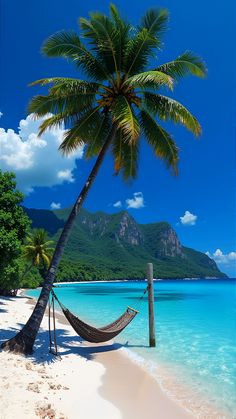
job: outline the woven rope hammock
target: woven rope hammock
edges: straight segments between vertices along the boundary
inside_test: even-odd
[[[126,311],[116,320],[106,326],[100,328],[96,328],[93,326],[86,323],[80,319],[68,310],[59,300],[52,289],[52,297],[56,299],[68,321],[77,334],[87,341],[94,343],[98,343],[105,342],[115,337],[125,329],[128,325],[134,318],[138,312],[138,311],[130,307],[127,307]]]

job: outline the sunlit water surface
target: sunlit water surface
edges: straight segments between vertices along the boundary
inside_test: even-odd
[[[191,393],[202,397],[225,411],[231,418],[236,417],[236,280],[222,280],[186,281],[155,281],[155,320],[157,343],[156,348],[148,348],[148,339],[147,297],[144,298],[141,307],[139,299],[147,284],[143,281],[86,283],[60,286],[56,290],[57,295],[68,308],[85,320],[97,326],[105,325],[120,315],[124,308],[129,305],[140,309],[140,313],[123,333],[116,338],[116,342],[124,344],[130,355],[140,362],[154,374],[160,380],[161,374],[159,368],[164,365],[166,371],[177,377],[177,386],[182,386],[191,389]],[[39,290],[31,290],[27,293],[32,296],[38,296]],[[172,392],[176,397],[177,392],[173,390]]]

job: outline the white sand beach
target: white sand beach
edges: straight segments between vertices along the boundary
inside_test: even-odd
[[[154,379],[119,350],[115,350],[111,343],[100,345],[93,345],[82,341],[79,337],[74,335],[72,329],[58,315],[57,322],[58,347],[60,356],[56,357],[48,353],[48,319],[45,315],[35,346],[35,352],[30,356],[26,357],[3,351],[0,352],[0,419],[7,419],[18,418],[95,419],[186,419],[195,417],[190,413],[186,411],[165,394]],[[32,305],[26,297],[20,296],[16,298],[0,298],[0,323],[1,327],[0,338],[1,342],[12,336],[28,318],[32,309]]]

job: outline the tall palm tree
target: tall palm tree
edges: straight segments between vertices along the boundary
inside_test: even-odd
[[[206,71],[202,60],[190,52],[185,52],[174,60],[156,67],[156,55],[162,46],[161,37],[166,28],[168,20],[168,13],[165,9],[149,10],[142,19],[140,25],[134,27],[126,21],[122,19],[116,7],[111,3],[109,17],[98,12],[91,13],[89,19],[79,18],[81,36],[72,31],[61,31],[48,38],[41,49],[47,57],[62,57],[73,64],[85,75],[85,79],[65,78],[56,77],[38,80],[33,85],[50,85],[48,94],[35,96],[29,106],[29,111],[35,114],[36,118],[45,118],[40,128],[39,135],[52,127],[65,126],[67,130],[59,149],[66,155],[81,145],[86,144],[86,158],[97,157],[92,170],[74,205],[56,246],[39,299],[31,316],[21,331],[12,339],[4,343],[3,347],[14,351],[27,353],[31,352],[44,313],[60,259],[76,216],[89,191],[108,150],[112,150],[115,174],[121,172],[125,180],[136,177],[139,152],[140,138],[144,136],[158,158],[163,160],[173,172],[177,174],[178,149],[171,135],[160,125],[161,121],[172,121],[183,125],[197,136],[201,133],[201,128],[196,118],[181,104],[175,100],[162,94],[163,88],[172,91],[177,80],[188,74],[203,77]]]
[[[23,256],[28,264],[25,270],[22,275],[22,278],[31,270],[34,265],[45,272],[49,266],[51,261],[52,255],[54,248],[50,247],[54,241],[48,240],[48,236],[47,232],[43,229],[33,229],[31,233],[26,237],[26,243],[23,248]]]

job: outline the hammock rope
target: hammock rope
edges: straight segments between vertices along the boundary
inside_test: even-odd
[[[52,294],[51,303],[49,298],[48,318],[49,334],[49,343],[50,347],[49,352],[55,355],[58,355],[57,344],[56,335],[56,331],[55,312],[54,296]],[[53,337],[52,339],[51,322],[51,310],[52,308],[53,324]],[[52,350],[52,346],[54,346],[54,350]]]
[[[117,319],[111,323],[101,328],[97,328],[83,321],[78,317],[76,316],[64,306],[58,298],[53,290],[51,290],[52,300],[53,301],[52,306],[54,311],[54,299],[57,301],[65,316],[72,327],[77,334],[84,339],[92,343],[100,343],[108,341],[112,339],[122,332],[135,317],[139,311],[129,306],[128,306],[125,312]],[[143,298],[147,291],[148,287],[144,291],[143,295],[139,299],[141,304]],[[55,317],[54,320],[54,346],[56,341],[55,338]],[[50,335],[50,340],[51,338],[51,333]],[[51,339],[50,341],[50,346],[51,344]],[[57,354],[57,348],[56,351]]]

